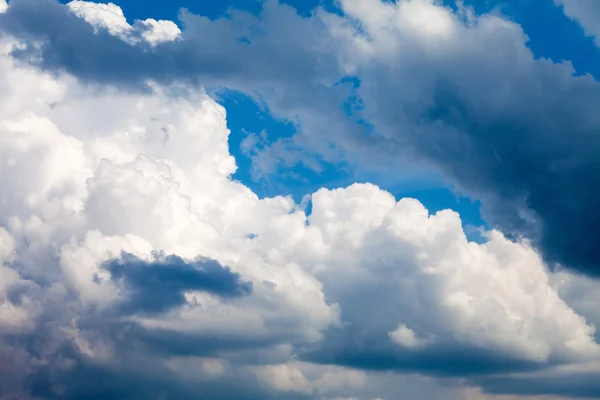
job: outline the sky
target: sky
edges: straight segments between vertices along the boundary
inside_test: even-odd
[[[600,398],[600,246],[600,193],[594,188],[600,177],[600,3],[595,0],[240,0],[114,1],[0,0],[0,400],[92,399],[393,400],[567,400]]]

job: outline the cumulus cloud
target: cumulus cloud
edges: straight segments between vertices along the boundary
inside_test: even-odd
[[[124,40],[134,44],[141,38],[152,44],[176,40],[180,36],[181,32],[178,26],[173,21],[163,20],[148,19],[141,21],[136,21],[134,27],[128,23],[120,7],[112,3],[105,4],[76,0],[68,3],[67,6],[77,15],[95,27],[107,29],[110,34],[117,36]]]
[[[52,72],[67,71],[84,81],[148,89],[148,82],[195,82],[216,89],[225,87],[242,91],[267,104],[273,113],[297,121],[299,133],[266,146],[255,156],[266,171],[273,162],[289,166],[301,163],[318,170],[318,159],[328,161],[345,160],[367,168],[386,168],[398,171],[410,161],[440,171],[456,188],[483,201],[487,221],[511,237],[527,237],[548,262],[595,275],[599,258],[595,226],[600,219],[596,211],[597,195],[588,189],[588,181],[598,175],[593,133],[599,124],[595,111],[600,92],[598,82],[589,76],[575,76],[569,62],[557,63],[535,58],[527,46],[527,38],[520,26],[496,14],[478,15],[460,4],[455,10],[430,0],[404,0],[396,2],[341,0],[342,16],[317,9],[311,17],[301,17],[290,7],[272,1],[265,4],[260,18],[239,12],[215,21],[183,11],[180,16],[183,30],[179,39],[154,46],[143,40],[134,43],[97,28],[100,12],[82,16],[92,22],[92,26],[74,15],[68,7],[49,1],[15,0],[0,20],[3,32],[23,38],[23,45],[12,56]],[[341,106],[351,97],[353,115],[348,117]],[[356,77],[357,86],[344,78]],[[313,155],[298,155],[302,149]]]
[[[425,158],[437,166],[464,191],[482,199],[487,220],[507,234],[518,237],[527,236],[549,262],[557,262],[585,273],[595,274],[598,262],[595,243],[596,194],[588,190],[586,181],[597,175],[592,131],[599,123],[590,105],[599,103],[599,83],[589,76],[574,76],[574,71],[568,62],[556,64],[544,59],[536,59],[526,45],[527,38],[519,25],[495,15],[476,16],[467,8],[459,7],[457,12],[428,1],[403,1],[396,4],[374,1],[364,2],[348,0],[342,2],[348,18],[334,17],[333,32],[348,44],[344,56],[362,81],[359,91],[372,121],[389,140],[407,150],[399,153]],[[420,20],[437,21],[434,29],[426,23],[405,23]]]
[[[593,323],[600,319],[587,302],[574,295],[581,286],[592,296],[598,284],[565,270],[551,272],[535,247],[546,242],[509,239],[498,230],[490,230],[483,245],[467,240],[458,214],[448,209],[432,214],[415,199],[400,199],[372,184],[356,184],[337,190],[322,189],[313,194],[310,214],[288,197],[260,198],[231,177],[237,167],[229,151],[226,111],[190,79],[155,75],[161,66],[123,64],[104,72],[103,53],[78,66],[61,59],[60,39],[81,40],[75,52],[102,49],[148,60],[163,60],[164,52],[183,57],[187,30],[197,37],[216,31],[243,53],[227,54],[222,42],[203,48],[220,63],[226,55],[231,70],[202,70],[219,84],[240,84],[242,69],[263,85],[293,74],[319,94],[310,115],[320,106],[322,85],[304,42],[291,42],[290,51],[303,50],[292,60],[277,59],[270,72],[255,57],[241,68],[236,57],[251,54],[273,55],[273,38],[246,49],[227,21],[213,22],[187,14],[188,24],[182,34],[161,36],[155,23],[146,21],[165,42],[139,35],[116,6],[73,1],[68,8],[46,1],[13,0],[0,25],[17,36],[2,38],[0,58],[0,286],[0,394],[28,398],[74,398],[391,399],[408,392],[428,398],[460,399],[483,391],[525,393],[533,381],[539,394],[581,395],[593,392],[600,351]],[[406,115],[436,106],[416,97],[423,87],[438,89],[428,72],[446,82],[457,71],[424,69],[442,63],[453,49],[455,66],[478,59],[491,38],[525,65],[523,75],[507,75],[507,80],[540,72],[562,77],[563,90],[583,90],[593,97],[596,83],[587,78],[575,79],[567,68],[531,59],[518,27],[498,17],[462,15],[424,0],[388,5],[345,0],[346,17],[321,14],[318,20],[300,18],[288,8],[270,3],[265,10],[285,19],[266,19],[278,29],[293,20],[315,45],[324,31],[345,47],[322,60],[326,72],[352,68],[363,77],[362,96],[372,99],[377,88],[385,98],[401,83],[390,79],[385,89],[375,75],[389,76],[382,63],[408,71],[422,70],[395,105],[415,105]],[[477,108],[478,93],[467,91],[462,99],[469,112],[481,112],[481,126],[452,130],[449,123],[423,121],[421,136],[410,136],[415,124],[402,121],[418,155],[455,155],[442,133],[470,144],[489,121],[511,110],[499,107],[497,116]],[[482,159],[473,152],[451,176],[497,200],[482,178],[461,175]],[[491,71],[503,67],[502,51],[480,62]],[[372,114],[385,129],[392,127],[390,107]],[[494,99],[502,106],[517,95],[510,86]],[[21,63],[27,51],[41,50],[35,67]],[[394,55],[400,50],[415,56],[405,64]],[[430,153],[421,141],[445,144]],[[503,187],[506,195],[520,199],[521,191]],[[80,36],[60,36],[65,28],[78,30]],[[117,78],[138,80],[119,88]],[[361,37],[351,17],[363,21]],[[497,146],[499,157],[507,157],[508,147]],[[52,26],[42,24],[50,15],[58,18]],[[458,80],[458,89],[469,89],[469,82]],[[129,90],[143,80],[144,91]],[[382,130],[392,141],[396,130]],[[437,110],[435,121],[449,117]],[[439,165],[455,165],[439,156]],[[484,388],[465,392],[465,385]],[[499,89],[491,81],[485,90]]]
[[[317,274],[323,281],[330,297],[341,304],[347,327],[332,330],[324,346],[309,356],[322,362],[332,362],[370,369],[429,370],[439,374],[478,374],[485,370],[537,369],[542,364],[556,360],[581,359],[599,352],[593,337],[594,330],[564,302],[550,286],[547,270],[536,252],[525,243],[513,243],[497,232],[491,232],[487,243],[480,245],[466,240],[458,215],[447,210],[431,216],[417,200],[403,199],[396,203],[391,196],[375,187],[362,185],[336,191],[321,191],[313,195],[313,212],[309,218],[311,227],[320,227],[324,240],[345,250],[328,255],[328,261],[320,263]]]
[[[299,218],[292,200],[283,197],[261,201],[249,190],[229,178],[236,164],[228,152],[224,110],[204,94],[177,95],[120,93],[109,88],[98,93],[66,77],[58,78],[16,66],[4,52],[1,59],[2,76],[6,78],[1,119],[2,160],[0,178],[2,187],[1,248],[2,273],[0,327],[11,364],[24,366],[12,370],[32,396],[37,394],[29,382],[44,386],[42,397],[77,398],[93,376],[106,376],[111,383],[99,392],[131,390],[140,377],[122,380],[116,376],[144,364],[149,354],[160,354],[159,361],[175,355],[216,355],[222,348],[248,363],[260,362],[261,357],[247,351],[263,349],[265,357],[286,360],[294,346],[318,341],[325,327],[339,320],[337,305],[326,303],[321,284],[297,264],[277,264],[264,253],[254,251],[248,235],[277,218]],[[168,368],[155,362],[140,372],[146,380]],[[80,384],[61,388],[80,375]],[[131,346],[146,349],[136,353]],[[13,44],[4,42],[7,52]]]

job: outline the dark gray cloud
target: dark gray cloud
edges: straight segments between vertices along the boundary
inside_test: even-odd
[[[515,394],[526,396],[562,396],[572,398],[581,398],[590,399],[600,397],[600,384],[598,381],[598,373],[594,371],[592,372],[573,371],[572,373],[566,372],[558,374],[540,374],[537,376],[512,377],[508,376],[484,377],[473,380],[473,383],[485,387],[488,393],[500,395]]]
[[[600,178],[600,166],[597,161],[600,148],[600,141],[596,133],[600,128],[600,122],[594,109],[600,102],[600,85],[590,77],[574,77],[568,65],[557,65],[541,60],[535,60],[528,54],[523,57],[529,65],[523,69],[513,66],[509,57],[493,64],[491,57],[459,59],[454,67],[429,64],[431,89],[431,96],[424,102],[417,104],[401,132],[397,130],[398,112],[391,107],[383,106],[373,110],[381,126],[396,140],[402,140],[417,157],[424,157],[440,167],[442,171],[462,189],[482,199],[487,221],[507,234],[528,237],[541,250],[547,261],[559,263],[587,274],[600,275],[600,252],[598,248],[600,215],[596,207],[600,199],[598,192],[590,189],[590,184]],[[377,96],[392,99],[399,97],[393,93],[396,84],[380,81],[367,90],[377,90]]]
[[[226,298],[232,298],[246,295],[251,292],[251,284],[242,282],[239,275],[222,266],[215,260],[200,258],[192,262],[187,262],[176,255],[157,255],[155,259],[151,261],[142,260],[130,254],[124,253],[121,259],[111,260],[105,263],[102,267],[111,272],[111,278],[115,281],[122,284],[127,294],[127,298],[121,304],[122,312],[129,314],[140,313],[160,313],[185,303],[184,292],[188,290],[202,291]]]
[[[107,261],[101,266],[111,273],[111,278],[123,291],[122,301],[105,308],[87,307],[72,299],[60,305],[47,299],[43,314],[38,317],[34,331],[0,335],[0,396],[21,399],[157,399],[263,399],[307,399],[306,395],[280,397],[262,388],[253,380],[235,370],[221,377],[197,381],[182,379],[178,373],[168,368],[165,361],[173,357],[219,357],[270,348],[278,344],[278,337],[245,340],[221,334],[194,334],[161,329],[147,329],[123,317],[157,314],[168,311],[185,303],[183,292],[189,290],[208,292],[224,301],[234,301],[251,294],[252,286],[242,281],[238,275],[214,260],[202,257],[189,262],[175,255],[156,254],[152,261],[143,260],[124,252],[121,258]],[[19,302],[23,294],[18,288],[9,292],[10,301]],[[105,350],[111,353],[110,360],[104,360],[102,354]],[[95,356],[86,355],[85,346],[90,346]],[[29,291],[25,293],[30,297],[37,293]]]
[[[468,100],[441,90],[428,114],[428,124],[440,125],[435,134],[432,128],[425,136],[434,137],[437,144],[434,149],[419,138],[414,140],[419,152],[432,158],[467,190],[488,198],[484,206],[489,221],[507,233],[531,238],[549,262],[557,262],[590,275],[600,276],[600,250],[596,244],[600,239],[600,213],[597,207],[600,201],[600,193],[590,189],[590,184],[600,178],[600,165],[598,161],[600,142],[596,134],[600,129],[600,122],[588,105],[600,105],[600,86],[590,79],[573,80],[566,88],[556,88],[555,83],[560,76],[545,76],[533,73],[525,88],[519,88],[518,82],[511,82],[505,105],[514,109],[491,108],[487,110],[479,110]],[[524,96],[530,97],[531,108],[519,111],[516,107]],[[448,141],[454,132],[464,143],[457,148]],[[536,93],[523,93],[532,86],[545,88]],[[507,76],[507,81],[516,78]]]
[[[266,5],[262,19],[243,13],[233,13],[233,18],[213,21],[183,10],[180,17],[185,29],[181,40],[151,45],[145,41],[129,44],[102,29],[96,30],[89,24],[69,11],[67,7],[52,0],[14,0],[6,13],[0,16],[0,28],[5,33],[28,40],[26,47],[13,53],[16,58],[34,63],[41,68],[55,72],[68,72],[87,82],[112,84],[132,88],[145,86],[148,79],[166,83],[185,81],[215,87],[223,86],[250,89],[286,81],[305,93],[316,92],[323,83],[320,78],[328,77],[333,84],[338,76],[337,64],[330,44],[319,34],[322,29],[313,19],[299,17],[291,7],[277,6],[272,1]]]

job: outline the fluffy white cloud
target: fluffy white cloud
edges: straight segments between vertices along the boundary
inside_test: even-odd
[[[494,231],[490,232],[487,244],[468,242],[463,231],[459,216],[452,211],[443,211],[431,216],[417,200],[403,199],[396,203],[390,195],[371,185],[354,185],[348,188],[332,191],[321,190],[313,196],[313,213],[309,218],[311,227],[320,230],[327,251],[314,267],[317,274],[330,284],[328,292],[342,304],[342,313],[347,302],[357,301],[362,307],[345,316],[361,327],[378,329],[394,324],[389,335],[399,344],[411,348],[451,339],[463,344],[495,349],[522,359],[534,361],[557,357],[564,360],[597,357],[600,349],[593,339],[594,330],[562,300],[549,284],[549,275],[538,254],[525,243],[513,243]]]
[[[107,4],[75,0],[67,4],[75,14],[83,18],[91,24],[108,29],[113,34],[122,34],[128,31],[131,27],[125,17],[121,8],[112,3],[105,3]]]
[[[398,200],[373,184],[357,184],[341,189],[314,192],[310,216],[289,197],[261,199],[231,177],[237,167],[229,151],[225,109],[197,88],[154,85],[149,93],[122,92],[111,87],[91,88],[66,75],[54,76],[18,65],[8,56],[13,44],[3,41],[0,64],[0,189],[0,338],[18,359],[20,379],[38,377],[31,372],[42,365],[57,369],[50,382],[57,389],[88,364],[126,378],[135,369],[137,381],[152,382],[163,373],[175,382],[216,383],[228,390],[227,380],[238,379],[246,386],[258,382],[268,395],[297,394],[315,398],[395,398],[404,390],[389,383],[399,379],[409,387],[411,378],[360,371],[358,363],[343,360],[349,346],[369,357],[381,350],[395,359],[388,369],[445,372],[458,356],[452,349],[468,354],[486,355],[492,365],[496,357],[536,368],[565,363],[598,363],[600,352],[593,327],[580,315],[595,317],[591,310],[564,301],[571,299],[527,242],[512,242],[494,230],[483,245],[467,241],[459,215],[447,209],[432,215],[415,199]],[[181,289],[183,300],[157,299],[170,306],[155,313],[143,308],[120,309],[126,300],[146,300],[106,265],[126,253],[152,268],[159,252],[179,255],[190,264],[198,256],[212,258],[252,287],[244,295],[227,297],[202,289]],[[354,38],[362,51],[349,65],[398,50],[397,31],[424,42],[431,54],[461,32],[451,12],[426,1],[403,2],[398,6],[347,0],[342,3],[349,14],[361,17],[372,36],[370,41]],[[106,28],[115,35],[128,35],[132,29],[117,6],[75,1],[68,6],[89,23]],[[167,22],[146,20],[150,42],[175,39],[180,32]],[[45,349],[32,350],[8,339],[15,334],[37,335]],[[435,359],[437,352],[445,356],[446,367],[422,364],[423,358]],[[480,21],[479,29],[491,29],[504,22],[491,18]],[[344,35],[344,25],[331,25],[337,35]],[[560,273],[565,280],[578,281],[572,274]],[[308,362],[306,357],[340,366]],[[445,398],[456,398],[457,393],[449,389]],[[64,398],[77,397],[68,388]]]
[[[136,29],[138,29],[141,37],[151,44],[155,44],[163,42],[176,40],[181,34],[179,27],[173,21],[149,19],[138,21],[132,26],[128,22],[121,8],[113,3],[99,3],[87,1],[75,0],[67,4],[70,9],[77,15],[96,27],[106,29],[112,34],[134,43],[138,40],[136,37]]]
[[[397,343],[402,346],[412,349],[421,348],[427,346],[431,342],[431,338],[421,338],[416,336],[415,332],[404,324],[400,324],[397,329],[389,333],[390,337]]]
[[[65,314],[55,322],[66,324],[51,335],[65,332],[63,341],[72,341],[83,357],[109,362],[115,345],[110,338],[78,326],[87,307],[111,308],[127,294],[102,264],[126,252],[150,261],[153,250],[173,253],[192,259],[200,255],[214,258],[241,275],[242,279],[252,283],[252,293],[239,299],[225,300],[203,292],[186,292],[186,305],[161,315],[134,315],[130,319],[149,331],[168,331],[200,338],[215,337],[231,342],[234,347],[271,347],[280,343],[303,344],[320,340],[323,330],[339,320],[337,305],[325,302],[322,284],[292,260],[281,263],[255,247],[247,236],[264,230],[275,238],[306,217],[289,198],[278,198],[261,201],[249,189],[229,179],[236,167],[228,151],[224,109],[203,93],[181,97],[157,89],[154,94],[142,95],[88,90],[68,78],[57,78],[15,66],[7,55],[11,45],[7,43],[0,63],[7,85],[2,101],[11,106],[0,110],[2,162],[0,171],[1,261],[15,260],[18,264],[2,266],[0,329],[1,333],[14,333],[26,329],[46,333],[35,316],[40,312],[28,297],[16,292],[11,299],[9,289],[24,283],[19,273],[35,277],[36,281],[63,288],[63,299],[74,308],[61,311],[50,298],[57,293],[37,293],[46,309],[44,315]],[[277,357],[284,361],[292,355],[289,350]],[[70,290],[78,297],[75,302],[67,301]],[[29,84],[16,85],[21,78]],[[273,232],[272,223],[280,232]]]

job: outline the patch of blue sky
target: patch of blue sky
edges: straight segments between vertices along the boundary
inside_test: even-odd
[[[315,191],[322,187],[332,188],[346,186],[353,183],[353,172],[351,166],[347,164],[332,164],[319,162],[320,169],[316,170],[301,163],[296,164],[271,174],[255,174],[254,169],[255,158],[253,154],[244,151],[244,142],[251,134],[268,144],[273,142],[277,139],[290,138],[296,131],[296,125],[290,121],[274,118],[267,109],[262,108],[248,96],[238,92],[230,91],[221,91],[218,96],[217,101],[226,108],[227,114],[228,126],[230,130],[229,145],[231,154],[236,158],[238,169],[232,178],[245,184],[261,197],[271,197],[277,195],[291,195],[298,203],[305,195]]]

